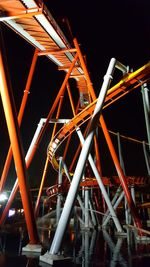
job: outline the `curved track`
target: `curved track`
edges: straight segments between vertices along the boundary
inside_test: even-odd
[[[49,160],[52,164],[55,170],[58,170],[58,164],[57,159],[55,155],[59,147],[65,140],[70,135],[76,130],[76,128],[80,126],[88,120],[89,120],[94,110],[97,100],[97,98],[95,101],[88,105],[88,106],[75,116],[57,132],[53,139],[50,143],[48,147],[48,156]],[[110,105],[133,90],[137,88],[150,79],[150,62],[148,62],[148,63],[134,72],[129,74],[125,77],[118,83],[110,89],[108,91],[103,108],[103,109]]]

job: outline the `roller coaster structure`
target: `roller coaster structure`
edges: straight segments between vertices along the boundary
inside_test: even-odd
[[[52,164],[53,168],[58,172],[58,184],[47,189],[48,198],[58,194],[57,205],[57,226],[56,231],[49,254],[53,255],[58,254],[62,240],[76,197],[85,217],[85,228],[96,224],[96,219],[92,213],[91,220],[85,211],[91,204],[89,197],[89,188],[98,188],[104,203],[107,204],[108,211],[104,210],[104,217],[102,225],[106,226],[108,219],[108,215],[112,217],[118,233],[123,234],[123,229],[117,216],[115,210],[124,197],[133,219],[138,230],[138,235],[142,237],[142,223],[133,200],[133,191],[134,185],[145,185],[147,182],[147,177],[130,177],[126,176],[113,144],[103,116],[101,111],[104,109],[137,88],[142,87],[146,104],[147,90],[146,85],[150,78],[150,62],[135,71],[132,71],[114,58],[111,59],[98,98],[96,97],[85,61],[76,38],[73,39],[74,48],[70,45],[66,38],[54,19],[41,0],[17,0],[13,1],[0,1],[1,21],[33,46],[35,50],[18,116],[18,119],[15,112],[15,104],[12,100],[12,92],[8,81],[6,69],[6,64],[3,53],[4,47],[2,36],[0,42],[1,47],[0,60],[0,87],[2,102],[6,119],[11,145],[8,152],[0,183],[0,191],[3,191],[13,155],[16,169],[17,178],[10,195],[7,203],[0,220],[1,225],[3,223],[19,188],[21,197],[24,210],[26,223],[30,239],[30,247],[37,245],[39,250],[39,240],[35,219],[38,215],[39,205],[43,190],[48,164]],[[58,93],[51,107],[46,119],[41,119],[25,158],[22,151],[22,144],[19,130],[23,117],[38,56],[45,56],[51,61],[58,66],[58,70],[64,71],[65,77]],[[34,211],[30,197],[26,171],[30,165],[36,152],[38,145],[42,139],[44,134],[48,127],[50,121],[54,123],[51,139],[47,151],[47,157],[44,168],[36,204]],[[102,176],[98,139],[95,131],[100,124],[118,176],[110,178]],[[71,164],[68,169],[66,164],[71,138],[76,131],[81,143],[77,149]],[[63,107],[63,96],[67,91],[72,111],[72,119],[67,120],[59,118]],[[70,78],[75,80],[79,99],[77,107],[75,106],[69,82]],[[114,86],[110,87],[114,72],[116,68],[122,72],[122,79]],[[150,148],[150,132],[148,115],[149,111],[149,103],[145,109],[145,114],[147,125],[148,145]],[[111,201],[105,187],[114,185],[114,199]],[[60,215],[61,195],[64,190],[67,195],[62,212]],[[93,197],[98,209],[100,200],[93,190]],[[65,144],[63,156],[59,155],[59,148]],[[79,187],[84,193],[84,205],[79,192]],[[145,156],[149,176],[149,168],[148,157]],[[41,261],[49,262],[46,254],[46,258],[40,257]],[[64,124],[58,131],[57,125],[60,122]],[[56,113],[56,120],[51,118]],[[82,134],[83,128],[85,131],[84,138]],[[96,155],[93,161],[92,154]],[[91,175],[91,169],[95,175]],[[121,186],[122,190],[116,188]],[[64,182],[61,176],[65,177]]]

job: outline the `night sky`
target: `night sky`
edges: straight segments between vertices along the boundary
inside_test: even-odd
[[[150,6],[150,2],[145,0],[129,0],[125,1],[111,0],[100,1],[96,0],[90,1],[85,1],[45,0],[45,4],[60,27],[67,37],[70,43],[72,43],[71,35],[67,26],[67,19],[71,27],[72,35],[76,37],[81,47],[81,51],[86,57],[87,65],[91,78],[97,97],[110,60],[113,56],[122,63],[135,70],[147,63],[150,59],[150,18],[149,14]],[[45,57],[40,57],[38,60],[25,113],[21,129],[21,136],[25,153],[26,153],[40,118],[46,117],[60,87],[64,77],[64,72],[57,72],[57,67]],[[147,138],[144,117],[141,92],[139,88],[106,109],[103,113],[107,125],[109,129],[115,132],[135,138],[146,141]],[[11,82],[17,109],[18,110],[21,102],[22,96],[29,70],[34,51],[33,47],[18,36],[3,24],[2,27],[3,35]],[[49,129],[41,143],[29,171],[32,186],[37,186],[41,176],[45,162],[47,146],[49,142],[51,129]],[[1,119],[1,136],[0,140],[1,150],[1,162],[0,171],[2,171],[9,144],[9,139],[3,112],[2,104],[0,105]],[[131,167],[131,162],[135,156],[128,144],[123,145]],[[132,164],[133,168],[129,168],[132,174],[136,171],[137,160],[143,162],[144,155],[136,153],[138,159]],[[54,179],[55,174],[50,166],[47,180],[47,184],[51,184]],[[11,168],[7,185],[12,184],[15,179],[15,173],[14,168]],[[104,147],[102,154],[107,154]],[[70,113],[66,115],[70,118]],[[102,160],[106,162],[107,158]],[[146,167],[141,163],[142,167]]]
[[[62,29],[67,33],[67,27],[63,19],[66,17],[70,23],[72,33],[78,40],[81,45],[82,52],[86,55],[87,64],[96,94],[98,96],[101,85],[110,60],[113,57],[125,65],[135,70],[147,63],[149,60],[150,38],[150,20],[149,11],[150,5],[149,1],[132,0],[122,1],[114,0],[98,1],[78,1],[74,2],[57,0],[58,1],[45,1],[45,3],[53,15],[57,20]],[[138,92],[134,92],[116,103],[105,112],[109,127],[114,130],[121,130],[125,134],[129,133],[129,128],[131,127],[130,135],[135,137],[145,139],[145,135],[142,130],[145,125],[143,117],[143,108],[141,102],[140,86]],[[118,110],[121,117],[118,119]],[[114,83],[115,81],[115,74],[114,76]]]

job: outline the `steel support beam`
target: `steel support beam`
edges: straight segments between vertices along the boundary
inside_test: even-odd
[[[8,79],[6,76],[5,70],[4,51],[2,40],[2,36],[0,36],[0,90],[6,121],[12,149],[17,174],[18,178],[18,182],[20,190],[21,197],[24,210],[27,227],[30,241],[30,244],[37,244],[39,241],[36,225],[34,215],[32,204],[30,197],[29,189],[27,181],[27,177],[26,166],[24,156],[23,149],[20,136],[19,127],[17,117],[15,104],[13,99],[13,95],[11,89],[8,85]]]
[[[79,184],[83,175],[85,167],[85,164],[89,154],[93,139],[94,135],[95,129],[97,125],[104,100],[111,81],[113,72],[115,67],[116,61],[115,59],[111,59],[106,75],[104,76],[104,80],[95,109],[92,118],[91,117],[91,122],[88,133],[81,151],[74,174],[70,187],[61,216],[53,239],[49,253],[50,254],[54,255],[58,253],[59,251],[62,240],[70,215],[76,196]],[[43,255],[39,258],[44,261],[44,259]]]

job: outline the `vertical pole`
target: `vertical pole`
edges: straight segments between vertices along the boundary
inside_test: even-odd
[[[56,212],[56,223],[57,225],[60,217],[61,211],[61,193],[59,192],[57,197]],[[58,181],[58,186],[61,186],[62,184],[62,174],[63,168],[62,163],[63,165],[62,158],[61,156],[59,159],[59,166]]]
[[[120,186],[117,188],[117,190],[111,202],[112,205],[114,205],[116,201],[122,190]],[[109,213],[109,209],[106,210],[108,211],[106,211],[102,221],[104,224],[104,222],[107,217]]]
[[[35,210],[35,217],[37,217],[38,216],[39,206],[41,196],[45,180],[48,166],[49,160],[47,156],[46,160],[43,173],[42,177],[39,191],[36,203]],[[60,96],[60,99],[57,112],[56,117],[56,119],[58,119],[60,114],[61,106],[62,106],[63,96]],[[56,122],[54,125],[52,134],[51,139],[52,140],[56,132],[56,125],[57,127]]]
[[[43,189],[46,176],[48,166],[49,162],[49,160],[47,156],[44,168],[42,177],[39,190],[37,198],[34,212],[36,218],[38,216],[39,210],[40,201]]]
[[[72,111],[73,113],[73,115],[74,117],[78,109],[78,103],[77,106],[76,111],[75,108],[71,92],[69,82],[67,84],[67,90],[71,106]],[[64,151],[63,156],[63,160],[65,160],[67,153],[70,142],[72,135],[68,135],[70,136],[68,137],[66,145]]]
[[[77,198],[78,202],[80,207],[81,207],[82,213],[85,217],[85,208],[83,204],[82,200],[79,194],[78,193]],[[63,167],[66,175],[70,183],[71,183],[71,180],[70,175],[68,171],[68,169],[63,159]],[[90,221],[90,217],[89,219],[89,220],[92,225],[91,219]]]
[[[116,210],[116,209],[122,200],[124,196],[124,192],[123,190],[117,200],[113,206],[113,209]],[[102,226],[106,226],[110,218],[111,214],[111,211],[109,216],[109,214],[108,214],[103,223]]]
[[[143,101],[144,111],[145,117],[146,127],[148,140],[149,146],[149,151],[150,149],[150,109],[149,98],[147,85],[148,84],[144,83],[141,88],[143,89],[141,89]]]
[[[0,219],[0,225],[4,223],[5,220],[9,210],[15,197],[18,190],[18,180],[17,178],[13,187],[7,203],[3,211],[2,215]],[[33,138],[29,148],[27,154],[25,158],[26,162],[26,167],[28,168],[30,164],[29,159],[33,149],[36,144],[37,139],[42,128],[45,120],[43,119],[41,119],[39,123]]]
[[[130,224],[130,219],[129,212],[128,203],[126,197],[124,197],[124,201],[125,215],[125,221],[127,225]]]
[[[37,60],[37,51],[36,49],[33,57],[32,62],[29,73],[26,85],[24,92],[24,93],[21,105],[18,116],[18,123],[20,127],[22,120],[25,109],[25,108],[27,101],[31,84]],[[10,145],[8,152],[5,163],[1,177],[0,182],[0,192],[2,192],[6,181],[7,176],[10,166],[12,158],[12,149]]]
[[[148,174],[150,177],[150,164],[148,156],[146,149],[145,141],[143,141],[143,150],[146,164]]]
[[[128,203],[129,206],[134,219],[135,223],[137,227],[138,228],[142,228],[142,224],[138,214],[134,203],[130,192],[128,188],[127,182],[126,182],[124,174],[122,170],[118,159],[113,145],[107,128],[104,119],[102,115],[100,118],[100,121],[108,147],[115,165],[118,175],[121,184],[127,199]],[[142,233],[140,230],[139,234],[142,235]]]
[[[94,207],[92,205],[91,200],[89,200],[89,206],[92,220],[94,227],[97,225],[98,221],[97,216],[96,218],[97,214],[95,216],[93,209],[94,211]]]
[[[113,208],[111,203],[110,198],[109,198],[100,176],[94,163],[94,159],[93,161],[92,157],[90,153],[88,159],[91,166],[93,172],[95,176],[100,189],[102,193],[102,195],[103,195],[109,210],[118,232],[123,232],[121,225],[119,221]],[[79,137],[82,144],[83,146],[84,142],[84,139],[82,134],[80,130],[77,131]],[[108,218],[107,216],[106,220]]]
[[[63,99],[64,95],[61,95],[60,98],[57,111],[56,116],[56,121],[59,117],[60,113],[63,101]],[[52,136],[51,137],[51,141],[52,141],[56,132],[57,124],[58,123],[55,123],[53,129]]]
[[[79,157],[72,181],[65,203],[55,234],[51,245],[50,252],[53,255],[58,253],[67,224],[75,199],[79,185],[80,182],[83,175],[87,158],[92,144],[94,133],[94,131],[96,127],[96,123],[98,122],[103,103],[106,95],[107,89],[109,88],[110,82],[112,78],[112,74],[114,71],[116,61],[113,57],[110,62],[106,75],[104,76],[104,80],[95,109],[93,115],[91,119],[91,123],[89,129],[89,130]]]
[[[122,155],[122,151],[121,146],[120,135],[118,131],[117,136],[118,146],[119,158],[120,166],[121,166],[124,173],[125,175],[125,168],[123,159]],[[124,196],[124,200],[125,216],[126,224],[129,224],[130,216],[130,210],[128,206],[128,202],[127,201],[126,196]]]
[[[88,188],[85,187],[85,199],[84,197],[85,201],[85,228],[89,228],[89,205],[88,207],[89,201],[89,192]]]
[[[134,185],[131,185],[131,192],[132,198],[135,204],[136,204],[135,195],[135,189]]]
[[[102,176],[102,170],[101,166],[100,155],[99,151],[98,142],[96,134],[94,136],[94,142],[95,152],[95,156],[96,166],[98,171],[101,176]]]
[[[125,175],[125,168],[123,159],[121,146],[120,135],[118,131],[117,135],[118,149],[119,155],[119,159],[120,165],[122,168]]]
[[[73,68],[77,60],[78,56],[77,54],[76,54],[73,61],[72,62],[70,68],[67,73],[61,87],[57,96],[53,104],[45,121],[45,123],[39,134],[37,140],[36,138],[36,143],[35,143],[29,156],[27,161],[27,166],[28,168],[31,163],[33,158],[39,144],[47,127],[51,117],[57,105],[61,95],[62,95],[65,89],[66,83],[67,83]],[[12,192],[11,202],[7,203],[3,212],[4,213],[6,214],[6,209],[8,212],[9,208],[9,205],[10,207],[12,203],[16,193],[17,193],[18,187],[18,182],[17,179],[13,188],[14,192]]]
[[[97,126],[96,133],[94,136],[94,140],[95,154],[95,160],[97,169],[101,177],[102,177],[102,173],[101,162],[99,149],[98,144],[98,140],[97,135],[98,137],[98,128]],[[106,202],[105,202],[103,194],[101,195],[102,201],[102,205],[104,214],[106,211]]]
[[[8,85],[5,73],[4,64],[4,60],[2,55],[3,51],[2,40],[0,40],[1,44],[0,51],[0,91],[7,125],[10,139],[15,163],[19,186],[24,210],[27,227],[31,244],[35,244],[39,242],[38,237],[36,225],[34,217],[33,209],[28,186],[27,181],[27,177],[25,161],[23,155],[23,150],[20,138],[19,129],[17,118],[15,111],[15,105],[13,99],[13,95],[11,99],[9,95]]]
[[[91,234],[87,231],[84,232],[84,238],[85,236],[84,241],[84,260],[83,258],[84,265],[83,266],[89,267],[90,266],[89,263],[89,237],[90,239],[89,234]]]
[[[135,206],[133,201],[127,184],[122,170],[118,159],[113,145],[107,128],[103,117],[101,114],[100,119],[100,123],[106,140],[110,153],[116,168],[120,181],[121,184],[124,191],[133,216],[135,221],[135,223],[138,228],[142,228],[142,226],[141,221],[139,217]],[[96,96],[90,79],[85,63],[83,59],[82,54],[79,47],[78,43],[76,39],[74,39],[74,43],[75,47],[77,50],[81,64],[82,67],[86,78],[87,84],[88,87],[93,101],[96,99]],[[140,234],[142,235],[141,231]]]

